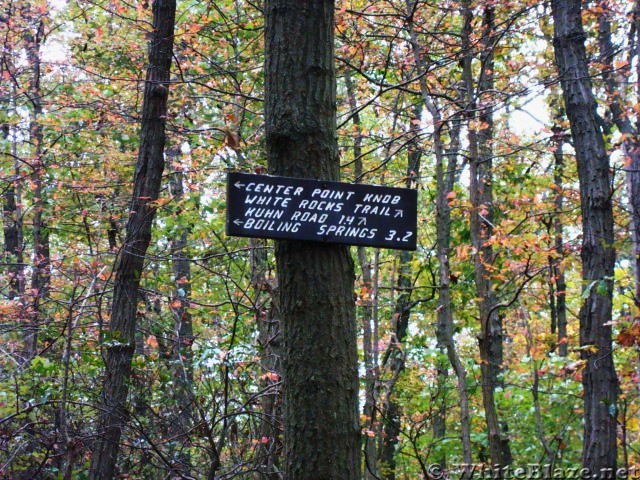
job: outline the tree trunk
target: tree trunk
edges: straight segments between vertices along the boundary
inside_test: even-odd
[[[449,194],[452,193],[458,175],[458,166],[457,159],[460,152],[460,138],[461,122],[459,118],[451,118],[448,122],[450,144],[446,150],[442,136],[445,125],[438,105],[430,93],[426,77],[428,66],[412,20],[414,11],[417,7],[417,0],[407,0],[408,26],[413,54],[420,79],[420,90],[426,107],[432,118],[434,126],[433,140],[436,163],[436,250],[439,266],[439,278],[436,335],[438,348],[445,352],[457,378],[457,389],[459,394],[461,439],[464,463],[470,464],[472,460],[470,433],[469,401],[466,382],[467,372],[457,353],[453,335],[453,315],[450,282],[451,272],[449,262],[449,256],[451,236],[451,211]],[[440,408],[437,413],[438,417],[434,423],[434,439],[442,439],[446,435],[446,413]],[[437,365],[437,371],[442,384],[446,380],[447,370],[446,365]],[[447,459],[443,455],[438,461],[444,466]]]
[[[364,480],[377,480],[379,476],[377,461],[378,455],[376,437],[379,433],[377,416],[376,389],[378,378],[378,367],[375,352],[378,340],[374,338],[374,325],[377,320],[377,279],[378,259],[379,255],[376,250],[375,259],[373,263],[367,254],[367,247],[357,246],[357,255],[362,277],[362,287],[364,291],[361,308],[362,326],[363,357],[365,372],[364,398],[363,413],[364,420],[363,429],[363,450]],[[349,70],[344,76],[351,116],[356,131],[353,141],[354,175],[357,182],[361,181],[363,173],[362,156],[362,144],[364,140],[354,85]],[[372,275],[372,268],[376,273]]]
[[[469,401],[466,382],[467,373],[456,349],[453,332],[453,315],[450,280],[451,272],[449,261],[449,255],[451,239],[451,210],[449,194],[453,191],[457,175],[457,158],[460,146],[460,129],[459,120],[454,119],[450,121],[453,125],[449,129],[449,136],[451,140],[450,148],[445,153],[441,130],[443,126],[440,114],[435,104],[430,101],[427,105],[430,111],[436,127],[434,134],[434,147],[436,159],[436,236],[437,240],[436,249],[440,271],[439,278],[436,334],[439,347],[445,350],[449,361],[456,375],[460,409],[460,424],[463,459],[464,463],[471,464],[472,460],[470,433],[470,424]],[[445,157],[449,158],[445,164]]]
[[[11,126],[12,121],[11,116],[15,115],[17,90],[17,86],[5,81],[0,83],[0,138],[4,147],[1,153],[2,159],[2,167],[11,173],[3,184],[2,199],[3,235],[4,240],[2,260],[6,266],[6,270],[8,279],[7,300],[12,303],[15,324],[24,323],[23,331],[24,345],[21,354],[28,349],[30,331],[29,324],[24,320],[25,269],[23,251],[23,224],[21,203],[21,181],[20,160],[17,155],[18,151],[17,145],[16,132]],[[13,61],[16,57],[10,42],[4,41],[4,52],[0,61],[0,79],[10,76],[15,68]],[[6,7],[5,16],[7,22],[15,23],[16,5]]]
[[[396,396],[395,387],[406,366],[403,344],[408,332],[410,315],[413,305],[412,298],[413,284],[411,263],[413,259],[413,253],[408,251],[401,251],[398,255],[398,270],[396,283],[399,294],[392,313],[392,336],[391,341],[382,361],[382,368],[389,372],[390,378],[387,385],[385,398],[381,407],[382,437],[382,443],[379,454],[380,463],[384,470],[382,477],[386,480],[396,480],[396,452],[401,432],[401,419],[402,407]],[[409,134],[406,173],[406,188],[415,187],[419,176],[422,153],[417,141],[418,137],[418,122],[411,121]],[[423,105],[420,101],[413,109],[412,120],[420,118]]]
[[[563,93],[565,108],[570,124],[576,158],[580,188],[583,236],[581,253],[584,302],[580,311],[580,337],[581,357],[586,364],[582,372],[585,412],[582,462],[584,467],[596,474],[607,468],[616,469],[616,428],[618,384],[613,362],[611,325],[612,317],[612,295],[615,258],[613,224],[612,195],[609,161],[598,119],[597,108],[588,71],[580,0],[553,0],[551,4],[554,23],[554,51]]]
[[[612,120],[623,137],[622,145],[625,156],[625,166],[629,204],[631,215],[630,224],[635,283],[634,300],[636,306],[640,308],[640,121],[633,124],[626,110],[624,105],[632,105],[639,100],[640,89],[636,89],[636,101],[626,98],[621,86],[625,85],[630,74],[630,65],[632,61],[620,68],[614,69],[613,62],[616,51],[611,36],[611,26],[608,16],[608,12],[604,11],[598,18],[599,29],[598,34],[598,40],[601,57],[599,61],[603,66],[603,77],[607,98],[608,108]],[[631,31],[635,37],[635,42],[640,42],[640,1],[636,0],[631,16]],[[637,49],[632,54],[638,60],[639,53]]]
[[[627,172],[627,187],[629,202],[631,209],[631,223],[634,264],[635,286],[634,299],[636,307],[640,309],[640,133],[636,132],[635,138],[625,140],[625,150],[628,161],[625,168]]]
[[[562,260],[565,254],[563,225],[562,219],[564,200],[564,153],[563,149],[565,133],[557,127],[554,131],[555,148],[554,153],[554,185],[555,189],[554,210],[552,224],[555,248],[554,252],[555,256],[550,258],[549,262],[550,272],[550,295],[551,333],[556,335],[558,352],[559,356],[567,357],[568,353],[567,318],[566,297],[566,282]]]
[[[279,281],[283,340],[283,376],[285,443],[285,478],[293,480],[338,478],[348,480],[360,478],[357,358],[354,293],[354,266],[347,247],[295,241],[276,241],[277,276]],[[265,28],[265,108],[267,156],[270,173],[283,176],[335,180],[339,178],[339,163],[336,136],[336,87],[333,44],[334,0],[312,0],[305,2],[290,0],[267,0],[265,6],[266,23]]]
[[[281,433],[282,419],[281,370],[281,349],[280,316],[277,297],[278,293],[277,282],[268,278],[267,274],[268,270],[267,245],[265,240],[257,239],[251,239],[251,283],[256,291],[255,314],[258,330],[258,340],[260,356],[260,366],[263,373],[260,384],[261,389],[259,430],[257,436],[261,441],[258,447],[256,464],[258,472],[256,478],[262,480],[279,480],[282,461],[282,437]]]
[[[3,157],[6,156],[8,163],[14,165],[13,174],[9,179],[7,187],[3,190],[2,199],[3,227],[4,241],[3,262],[7,265],[8,283],[8,290],[7,299],[12,302],[15,314],[14,318],[18,321],[24,316],[23,301],[25,286],[24,277],[22,212],[20,206],[19,164],[10,152],[2,152]],[[8,123],[2,123],[1,128],[1,137],[9,145],[11,131]],[[24,336],[27,345],[30,332],[27,326]]]
[[[388,371],[390,378],[387,383],[385,395],[380,414],[383,428],[382,433],[382,444],[379,454],[380,462],[384,470],[383,479],[388,480],[394,480],[396,476],[396,450],[401,432],[401,406],[396,397],[395,387],[406,365],[403,344],[408,332],[410,314],[412,307],[411,297],[412,293],[412,271],[410,265],[414,255],[406,250],[398,253],[398,274],[396,283],[399,294],[392,313],[392,329],[391,340],[382,361],[382,369]]]
[[[512,461],[506,423],[499,420],[494,391],[499,386],[503,360],[503,335],[502,320],[497,307],[497,300],[491,277],[490,267],[495,261],[492,247],[489,241],[493,232],[493,147],[493,113],[490,99],[494,88],[493,72],[494,26],[494,7],[486,6],[483,15],[480,60],[481,68],[477,85],[473,84],[472,69],[471,32],[473,13],[469,4],[465,3],[463,38],[465,56],[463,60],[463,76],[467,92],[468,114],[475,124],[469,130],[470,199],[472,207],[470,214],[470,232],[475,254],[475,282],[479,306],[480,332],[478,336],[480,355],[483,403],[487,425],[490,455],[493,465],[509,465]]]
[[[445,127],[440,111],[435,101],[430,95],[426,77],[428,66],[413,23],[413,13],[417,7],[417,0],[407,0],[407,26],[411,40],[411,47],[420,78],[420,93],[433,121],[434,127],[433,139],[436,162],[436,249],[440,271],[436,328],[436,339],[440,350],[446,353],[457,379],[457,388],[460,399],[460,435],[462,443],[462,458],[465,463],[471,464],[471,447],[469,405],[469,396],[467,390],[467,372],[458,355],[453,337],[453,316],[451,300],[449,253],[451,241],[451,209],[448,196],[453,190],[458,172],[457,156],[460,152],[460,118],[452,118],[449,123],[449,148],[445,150],[442,132]],[[434,439],[444,439],[446,432],[446,403],[442,402],[437,410],[433,428]],[[440,384],[445,385],[447,374],[447,367],[443,363],[436,366]],[[443,468],[446,464],[446,455],[436,459]]]
[[[165,127],[166,123],[171,61],[173,52],[173,37],[176,4],[175,0],[154,0],[153,5],[153,31],[149,46],[149,63],[144,91],[139,150],[135,173],[133,193],[124,244],[116,263],[110,329],[104,354],[106,369],[99,407],[99,416],[90,470],[90,478],[94,480],[111,479],[115,477],[120,438],[127,419],[127,400],[131,370],[131,363],[135,348],[136,314],[138,299],[138,289],[143,269],[146,252],[151,239],[152,222],[155,216],[155,206],[152,202],[158,199],[164,165]]]
[[[373,326],[377,319],[377,283],[378,255],[374,255],[374,260],[367,256],[366,247],[358,246],[357,251],[358,260],[362,273],[362,285],[365,290],[366,297],[362,298],[363,356],[365,372],[364,401],[363,409],[364,423],[363,427],[364,433],[363,438],[364,446],[363,450],[364,456],[364,480],[376,480],[379,476],[377,461],[378,456],[376,435],[380,434],[379,429],[378,411],[376,403],[376,390],[379,369],[375,357],[374,350],[378,347],[375,339]],[[377,273],[372,274],[372,270]]]
[[[33,252],[34,261],[31,288],[32,296],[30,317],[25,334],[25,353],[23,361],[28,362],[37,354],[37,335],[43,321],[41,310],[42,303],[48,296],[50,277],[50,254],[48,229],[45,219],[45,201],[44,180],[45,170],[43,154],[43,132],[41,121],[43,111],[41,85],[40,79],[41,73],[41,55],[40,51],[44,34],[44,22],[43,18],[36,18],[34,25],[29,26],[25,35],[25,47],[31,73],[29,81],[28,97],[32,107],[32,114],[29,127],[30,141],[33,148],[30,162],[33,169],[32,175],[34,190],[32,231],[33,239]]]
[[[174,322],[174,343],[171,360],[175,387],[173,391],[175,402],[176,413],[170,426],[169,432],[175,447],[175,454],[173,458],[173,474],[177,474],[189,476],[191,470],[189,449],[190,445],[190,432],[193,422],[193,404],[194,400],[193,387],[193,357],[192,346],[194,338],[191,314],[189,310],[191,295],[191,267],[187,252],[189,227],[184,225],[170,244],[173,276],[175,280],[175,288],[170,307]],[[171,162],[179,156],[179,148],[173,147],[167,156],[171,174],[169,182],[171,194],[178,205],[184,198],[183,173],[179,170],[172,167]],[[182,212],[178,211],[177,216]]]

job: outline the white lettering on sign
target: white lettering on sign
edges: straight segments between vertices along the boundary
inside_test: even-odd
[[[396,205],[401,202],[401,196],[397,195],[393,195],[387,194],[384,195],[380,194],[376,194],[368,193],[364,195],[363,201],[366,202],[380,203]]]
[[[293,232],[293,233],[297,232],[300,228],[301,224],[297,222],[294,223],[285,221],[280,223],[277,228],[277,231],[289,232]]]
[[[317,188],[312,191],[311,197],[319,197],[323,199],[338,200],[348,200],[356,193],[352,191],[339,191],[328,189],[321,189]]]
[[[381,205],[375,205],[361,204],[357,203],[355,206],[354,213],[358,214],[364,214],[386,216],[391,216],[391,208],[387,206]]]
[[[321,225],[317,233],[319,235],[334,235],[339,237],[343,237],[366,238],[371,239],[375,238],[378,229],[361,228],[342,225]]]
[[[273,193],[282,195],[287,196],[300,196],[304,190],[304,187],[299,187],[289,186],[277,184],[269,184],[261,183],[251,182],[246,185],[246,192],[267,193]]]
[[[299,204],[299,208],[310,210],[316,210],[334,212],[341,212],[344,203],[339,203],[324,201],[302,199]]]
[[[298,231],[301,225],[299,222],[292,222],[284,221],[284,222],[266,219],[259,219],[249,218],[244,223],[243,228],[254,230],[279,231],[290,232],[294,233]]]
[[[278,219],[282,218],[284,212],[281,210],[274,210],[263,208],[250,207],[245,211],[246,215],[251,217],[258,218],[273,218]]]
[[[316,213],[309,212],[305,212],[295,211],[291,217],[291,220],[298,220],[303,222],[307,222],[322,223],[326,221],[329,215],[325,214],[320,215]]]
[[[245,199],[245,204],[254,204],[268,206],[279,206],[284,208],[288,208],[287,207],[291,198],[287,197],[282,197],[278,196],[274,197],[261,195],[248,195]]]

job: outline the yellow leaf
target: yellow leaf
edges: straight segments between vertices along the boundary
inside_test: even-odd
[[[163,197],[165,198],[160,198],[156,200],[148,202],[146,206],[153,208],[159,208],[165,205],[166,205],[174,199],[174,197]]]

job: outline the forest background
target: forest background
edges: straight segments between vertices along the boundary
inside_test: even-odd
[[[584,427],[583,374],[590,363],[613,357],[616,374],[614,401],[605,405],[615,427],[618,467],[640,466],[640,302],[639,257],[640,1],[593,1],[582,8],[589,73],[608,157],[616,257],[614,273],[586,283],[583,279],[580,185],[554,52],[554,25],[550,4],[536,1],[352,1],[338,1],[335,15],[338,133],[342,181],[418,189],[418,249],[414,252],[351,247],[355,263],[363,477],[393,479],[428,478],[430,464],[482,463],[546,464],[563,469],[583,464]],[[55,2],[0,0],[0,183],[4,231],[0,289],[0,478],[87,478],[98,437],[105,353],[121,346],[109,331],[117,259],[124,243],[140,137],[146,72],[154,37],[152,2],[113,0]],[[281,478],[283,452],[281,418],[281,349],[278,295],[272,241],[225,237],[225,171],[266,172],[264,116],[264,12],[260,1],[178,2],[166,124],[165,166],[159,197],[148,204],[156,214],[143,269],[131,272],[140,283],[127,406],[117,466],[121,478]],[[611,296],[613,314],[601,333],[611,351],[583,340],[579,311],[591,294]]]

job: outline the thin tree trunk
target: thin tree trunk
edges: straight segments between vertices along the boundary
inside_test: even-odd
[[[403,251],[398,254],[399,263],[396,284],[396,288],[400,292],[394,306],[392,317],[392,339],[382,361],[382,368],[390,372],[391,378],[388,383],[383,404],[381,408],[382,436],[382,443],[379,454],[380,462],[384,469],[384,473],[382,477],[386,480],[394,480],[396,476],[396,451],[401,431],[401,406],[395,395],[395,386],[405,368],[405,352],[402,346],[407,335],[411,311],[413,307],[412,297],[413,285],[411,263],[413,259],[413,252]],[[412,121],[409,134],[406,174],[406,188],[415,188],[419,177],[422,152],[418,145],[418,136],[417,122]],[[412,120],[420,118],[423,103],[419,102],[414,108]]]
[[[441,130],[444,126],[437,107],[430,101],[427,105],[433,117],[436,128],[434,135],[436,162],[436,230],[437,242],[436,249],[440,269],[439,280],[436,335],[439,346],[446,351],[448,359],[456,375],[460,409],[460,423],[463,458],[464,463],[471,464],[472,460],[470,429],[469,399],[466,382],[467,372],[456,350],[453,333],[453,313],[450,280],[452,276],[449,261],[449,256],[451,237],[451,216],[450,195],[453,191],[457,175],[457,157],[459,153],[460,143],[459,139],[460,131],[459,120],[454,119],[450,121],[453,125],[449,127],[449,135],[451,139],[450,148],[445,152],[441,136]]]
[[[173,394],[177,410],[170,426],[169,433],[176,448],[174,459],[174,473],[189,476],[191,469],[189,448],[190,444],[190,432],[193,422],[194,383],[193,372],[193,357],[192,346],[194,339],[191,315],[189,310],[191,295],[191,267],[187,252],[189,227],[184,225],[170,244],[173,275],[175,279],[175,288],[170,307],[174,322],[174,345],[171,358],[173,374],[175,380]],[[171,173],[169,182],[171,194],[178,205],[184,198],[183,176],[181,171],[174,168],[170,161],[179,157],[179,149],[175,147],[168,152],[167,159]],[[177,216],[182,212],[178,211]]]
[[[494,6],[486,6],[483,13],[480,59],[481,67],[476,87],[473,82],[472,67],[471,33],[473,13],[469,4],[465,2],[464,11],[463,45],[465,54],[463,61],[463,75],[467,92],[468,113],[474,122],[469,131],[470,200],[472,207],[470,214],[470,225],[471,239],[475,254],[475,282],[479,306],[480,332],[478,338],[480,355],[483,403],[487,425],[490,455],[493,465],[510,465],[512,458],[508,439],[506,422],[499,420],[494,391],[499,386],[503,360],[503,335],[502,320],[497,307],[497,301],[489,268],[495,262],[493,250],[489,241],[493,231],[493,208],[492,167],[493,118],[490,97],[493,90]]]
[[[10,152],[1,152],[7,159],[10,165],[14,165],[13,173],[9,178],[2,197],[3,203],[3,227],[4,241],[3,262],[7,265],[8,283],[8,300],[14,304],[15,318],[20,319],[24,314],[24,304],[23,304],[25,288],[24,280],[23,237],[22,212],[20,206],[20,178],[18,161],[14,161],[14,155]],[[2,139],[9,143],[11,133],[9,123],[1,124]],[[25,330],[25,344],[27,344],[30,333],[29,329]]]
[[[336,478],[351,480],[360,478],[357,353],[354,297],[354,266],[347,247],[295,241],[276,241],[277,274],[279,282],[284,350],[283,355],[284,424],[285,432],[285,478],[291,480],[314,478]],[[312,0],[305,2],[290,0],[267,0],[265,6],[265,57],[265,107],[267,156],[270,173],[283,176],[335,180],[339,179],[339,162],[336,137],[336,85],[334,64],[333,33],[335,2],[331,0]]]
[[[636,307],[640,308],[640,140],[639,135],[637,132],[634,141],[627,139],[625,142],[625,151],[628,160],[625,167],[627,174],[627,187],[629,202],[631,209],[631,224],[634,262],[635,288],[635,292],[634,299]]]
[[[588,71],[580,0],[551,0],[554,25],[554,51],[563,93],[565,108],[570,123],[577,164],[580,187],[583,237],[581,253],[584,302],[580,311],[580,345],[581,357],[585,364],[582,374],[585,412],[582,463],[584,467],[597,474],[610,467],[615,472],[617,452],[616,429],[618,384],[612,354],[612,296],[615,259],[612,198],[609,161],[599,123],[596,103]]]
[[[379,434],[376,399],[376,387],[378,379],[378,366],[375,360],[374,350],[377,346],[373,334],[373,324],[376,320],[377,284],[377,274],[372,274],[372,270],[377,271],[378,266],[374,258],[373,262],[367,255],[365,247],[359,246],[356,251],[362,274],[362,284],[366,297],[362,298],[363,349],[365,376],[363,415],[365,424],[363,428],[364,432],[363,438],[364,446],[364,480],[376,480],[379,476],[377,461],[378,457],[376,435]]]
[[[263,373],[261,381],[260,414],[258,437],[260,441],[257,456],[258,479],[278,480],[281,478],[282,450],[282,437],[281,433],[282,419],[281,372],[282,371],[280,321],[277,295],[278,295],[277,281],[268,278],[267,244],[265,240],[257,239],[251,239],[251,282],[256,292],[256,307],[255,314],[258,330],[258,342],[260,350],[260,366]]]
[[[562,260],[565,254],[562,216],[564,201],[564,153],[563,149],[565,133],[559,128],[554,130],[554,140],[555,144],[554,155],[554,187],[555,191],[554,206],[554,211],[552,222],[555,248],[553,257],[549,259],[550,293],[551,333],[556,335],[558,352],[559,356],[567,357],[568,353],[567,318],[566,297],[566,282]]]
[[[640,120],[633,124],[626,110],[625,105],[633,105],[633,101],[626,100],[621,86],[625,84],[631,72],[629,71],[635,55],[637,63],[639,50],[632,51],[627,59],[628,64],[614,71],[613,62],[616,51],[611,36],[611,26],[608,15],[605,10],[598,18],[598,40],[601,57],[599,61],[603,66],[603,77],[607,98],[608,107],[612,120],[623,137],[622,145],[625,156],[625,166],[629,204],[631,215],[630,222],[635,282],[635,290],[634,299],[636,307],[640,307]],[[636,0],[631,17],[631,28],[637,46],[640,42],[640,0]],[[636,102],[640,97],[640,87],[636,89]]]
[[[44,34],[44,22],[42,18],[38,18],[32,28],[28,28],[25,37],[26,50],[31,72],[29,83],[28,97],[32,107],[29,131],[31,144],[33,148],[31,162],[34,188],[33,213],[33,226],[32,230],[34,255],[34,262],[31,287],[32,295],[30,318],[25,337],[25,356],[22,361],[28,362],[37,354],[37,340],[38,332],[44,320],[41,310],[42,304],[48,296],[50,277],[50,254],[48,229],[45,219],[45,205],[44,179],[45,171],[43,152],[43,132],[41,121],[43,111],[40,81],[41,71],[41,55],[40,51]]]
[[[538,371],[539,364],[531,357],[530,364],[530,369],[533,380],[533,384],[531,388],[536,432],[541,445],[543,447],[545,455],[545,462],[553,466],[555,462],[555,454],[547,440],[544,429],[542,414],[542,410],[540,402],[540,375]],[[528,312],[524,311],[520,314],[524,321],[526,345],[528,351],[534,350],[534,340],[530,325]]]
[[[377,264],[371,261],[367,254],[367,249],[362,246],[357,246],[357,255],[362,277],[362,287],[364,291],[361,307],[363,332],[363,356],[365,371],[364,401],[363,410],[364,422],[363,429],[364,476],[365,480],[376,480],[379,476],[377,461],[378,455],[376,437],[379,433],[377,417],[376,393],[376,387],[378,379],[378,366],[375,360],[374,349],[378,346],[374,343],[373,330],[373,325],[376,320],[377,286],[377,276],[372,274],[372,268],[377,269]],[[362,154],[362,147],[363,137],[354,85],[349,70],[345,74],[345,83],[347,90],[347,96],[352,114],[352,119],[356,132],[353,142],[354,175],[359,183],[363,175]]]
[[[451,209],[449,202],[458,174],[457,158],[459,154],[461,123],[459,119],[450,119],[449,124],[450,145],[446,151],[442,135],[445,124],[436,102],[431,97],[426,79],[427,65],[412,21],[418,0],[407,0],[408,27],[411,40],[412,49],[420,80],[420,90],[426,107],[432,117],[434,125],[434,152],[436,159],[436,220],[437,254],[440,270],[439,275],[438,302],[436,335],[439,348],[445,351],[456,376],[460,407],[460,421],[463,461],[469,465],[472,461],[470,431],[469,399],[466,384],[467,372],[457,353],[453,335],[453,319],[450,283],[451,272],[449,262],[449,255],[451,235]],[[435,439],[444,438],[446,432],[446,413],[440,409],[434,425],[434,435]],[[443,384],[446,379],[446,365],[437,365],[438,374]],[[446,456],[440,460],[442,468],[445,466]]]
[[[386,385],[384,401],[381,406],[382,442],[379,453],[379,457],[381,466],[382,478],[386,480],[396,480],[396,450],[401,432],[401,407],[395,396],[395,387],[401,374],[405,368],[405,353],[402,345],[408,332],[408,326],[412,306],[411,301],[412,282],[409,264],[412,257],[411,252],[401,251],[397,257],[399,262],[396,287],[400,293],[395,303],[392,315],[392,331],[390,343],[382,360],[382,369],[389,372],[390,378]]]
[[[115,268],[115,280],[109,333],[104,354],[106,371],[99,405],[99,415],[89,477],[93,480],[107,480],[115,477],[120,438],[127,421],[127,400],[131,370],[131,363],[135,348],[136,312],[139,295],[138,290],[143,269],[146,252],[151,239],[152,222],[155,216],[155,207],[153,203],[159,196],[164,165],[165,130],[169,89],[170,71],[173,49],[173,37],[176,4],[175,0],[155,0],[153,4],[153,30],[149,48],[149,64],[145,83],[141,125],[140,144],[134,179],[133,195],[130,207],[130,214],[126,229],[125,241],[117,260]]]
[[[14,304],[15,312],[14,318],[21,319],[24,314],[24,296],[25,288],[23,254],[23,229],[20,190],[20,164],[17,154],[17,146],[10,123],[10,112],[15,111],[16,85],[9,86],[9,82],[3,82],[0,86],[0,104],[2,112],[2,121],[0,125],[0,136],[6,149],[1,152],[3,164],[11,174],[6,179],[6,186],[3,184],[2,201],[3,233],[4,242],[3,261],[7,265],[8,287],[7,299]],[[0,78],[5,78],[12,74],[14,56],[13,46],[8,39],[2,45],[3,54],[0,63]],[[15,13],[14,5],[8,5],[4,13],[6,19],[13,22]],[[29,330],[27,326],[24,333],[25,344],[28,343]]]

